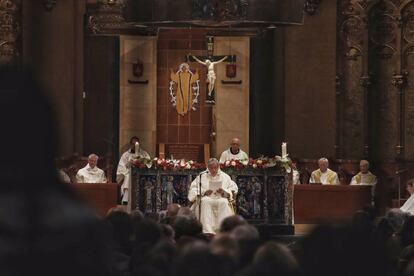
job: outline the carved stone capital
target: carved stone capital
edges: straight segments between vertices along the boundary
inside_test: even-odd
[[[365,88],[369,87],[371,84],[371,76],[369,75],[362,75],[360,78],[359,82],[361,87]]]
[[[43,0],[43,5],[46,10],[46,11],[50,12],[55,6],[57,2],[57,0]]]
[[[321,0],[306,0],[304,7],[304,9],[307,14],[312,16],[313,15],[316,13],[319,7]]]
[[[126,27],[126,23],[122,13],[123,4],[119,1],[115,0],[106,0],[98,3],[97,9],[88,15],[87,28],[88,32],[92,34],[112,33],[114,29],[117,30],[122,29]]]
[[[407,82],[408,71],[403,71],[399,74],[395,73],[393,74],[391,83],[397,88],[400,90],[406,86]]]

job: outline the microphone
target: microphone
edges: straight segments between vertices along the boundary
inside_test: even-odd
[[[205,170],[201,172],[200,171],[199,176],[200,176],[204,174],[210,172],[207,170]]]
[[[395,174],[398,175],[406,172],[407,171],[409,170],[407,169],[402,169],[395,171]]]

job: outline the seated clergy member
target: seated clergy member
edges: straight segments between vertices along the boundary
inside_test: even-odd
[[[292,183],[295,184],[301,184],[300,179],[300,173],[298,169],[297,168],[297,162],[296,160],[292,158],[289,162],[290,169],[292,170]]]
[[[369,170],[369,162],[366,160],[361,160],[360,163],[360,172],[352,178],[350,185],[356,185],[360,184],[369,185],[374,185],[377,183],[377,179],[375,175],[372,174]]]
[[[402,211],[411,215],[414,215],[414,179],[411,179],[406,182],[406,189],[410,195],[410,196],[404,204],[400,209]]]
[[[233,138],[230,145],[230,148],[222,152],[221,156],[220,157],[220,163],[225,163],[226,161],[233,160],[248,160],[248,156],[245,152],[240,149],[240,140],[237,138]]]
[[[318,163],[319,169],[316,170],[312,172],[309,183],[335,184],[339,184],[339,179],[337,173],[329,169],[329,163],[328,159],[324,158],[319,158]]]
[[[117,169],[116,178],[117,184],[121,184],[121,188],[122,204],[127,204],[128,202],[129,195],[128,191],[130,186],[130,163],[132,159],[137,158],[143,158],[150,159],[150,155],[144,150],[139,147],[139,138],[135,136],[130,138],[130,147],[127,151],[123,153],[121,157]],[[136,148],[138,151],[136,154]]]
[[[88,157],[88,164],[77,172],[76,177],[77,184],[78,183],[105,183],[107,182],[104,171],[103,170],[98,168],[97,164],[99,157],[95,154],[90,154]]]
[[[199,219],[202,225],[204,233],[214,234],[218,231],[223,220],[227,217],[234,215],[234,213],[229,201],[232,200],[234,195],[238,192],[238,188],[235,182],[227,174],[220,170],[219,161],[214,158],[210,158],[207,165],[208,170],[195,178],[190,187],[188,197],[189,201],[193,203],[192,208]],[[196,199],[201,197],[201,208],[198,200]]]

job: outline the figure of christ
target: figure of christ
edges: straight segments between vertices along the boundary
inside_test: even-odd
[[[225,56],[221,59],[217,61],[212,61],[209,59],[204,60],[206,61],[201,61],[200,59],[195,56],[192,56],[197,62],[207,67],[207,82],[209,83],[208,88],[208,97],[211,97],[214,89],[216,77],[214,70],[214,66],[226,60],[227,58],[227,56]]]

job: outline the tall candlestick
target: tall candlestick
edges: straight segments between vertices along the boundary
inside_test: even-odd
[[[287,144],[288,143],[284,142],[282,144],[282,158],[286,157],[287,155]]]
[[[135,155],[138,155],[139,153],[139,142],[136,142],[135,145]]]

